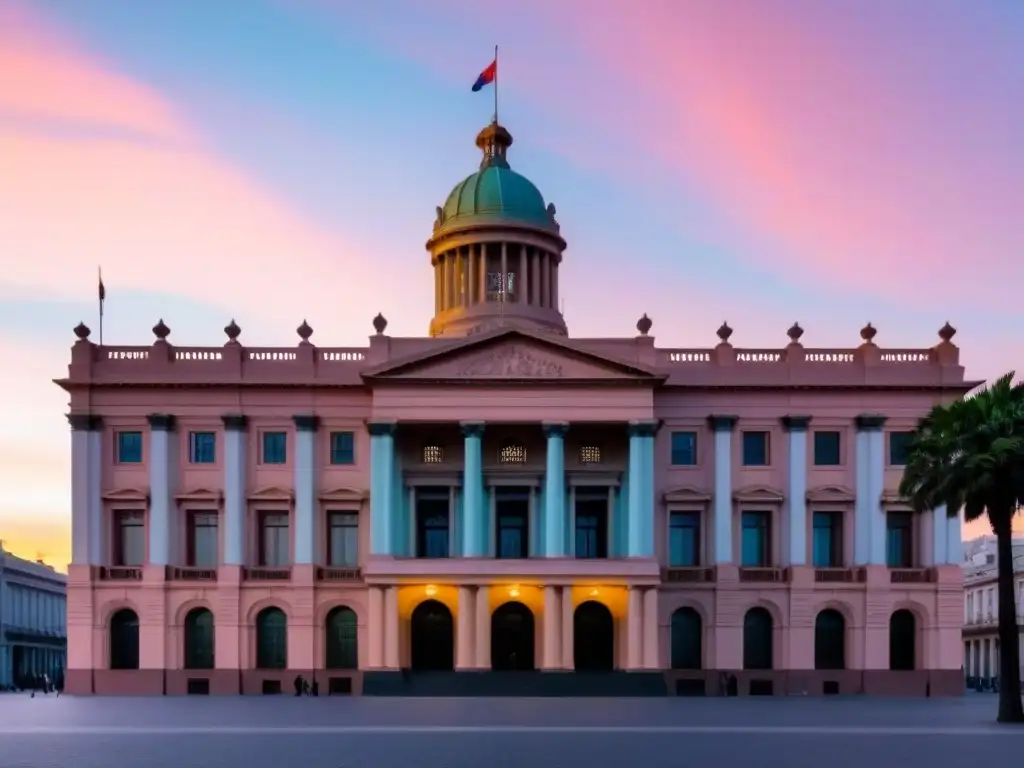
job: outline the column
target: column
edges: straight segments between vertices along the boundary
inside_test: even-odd
[[[545,294],[544,301],[544,307],[554,307],[553,302],[554,297],[553,290],[552,275],[553,271],[551,254],[545,252],[543,255],[544,285],[544,290]]]
[[[567,529],[566,556],[573,558],[577,557],[576,544],[576,486],[570,485],[568,492]]]
[[[632,671],[641,669],[643,661],[643,590],[636,587],[630,587],[627,593],[627,639],[626,648],[627,654],[626,669]]]
[[[508,269],[507,246],[507,242],[501,242],[501,289],[503,292],[503,299],[507,302],[509,298]]]
[[[366,629],[367,643],[367,648],[366,664],[369,669],[381,669],[384,665],[384,588],[372,585],[368,590],[368,613]]]
[[[545,534],[545,557],[564,557],[566,553],[565,536],[566,526],[565,501],[564,437],[569,425],[563,422],[546,422],[542,425],[547,439],[546,449],[545,502],[544,518]]]
[[[467,247],[466,255],[467,261],[467,278],[466,282],[467,290],[467,306],[472,306],[477,302],[476,295],[478,281],[477,274],[477,262],[474,247],[475,246],[471,245]]]
[[[221,416],[225,428],[224,449],[224,488],[223,547],[222,564],[234,566],[244,565],[245,539],[246,483],[246,443],[247,417],[238,413]]]
[[[316,483],[317,477],[315,451],[316,436],[319,425],[319,417],[315,415],[295,415],[293,419],[297,430],[294,471],[295,516],[294,561],[295,565],[310,565],[316,563]]]
[[[490,646],[491,616],[490,595],[489,586],[479,586],[476,590],[476,603],[474,611],[475,625],[475,637],[473,643],[476,669],[491,669]]]
[[[658,612],[658,589],[655,587],[644,590],[643,618],[643,639],[644,644],[643,659],[643,668],[651,670],[657,670],[661,667],[659,658],[660,644],[659,640],[660,626]]]
[[[788,541],[785,550],[788,561],[785,565],[802,566],[807,565],[807,504],[806,500],[807,488],[807,448],[808,426],[812,417],[787,415],[781,421],[788,434],[788,478],[786,500],[788,515]]]
[[[167,414],[150,414],[148,418],[150,429],[149,468],[150,504],[148,524],[149,551],[148,564],[162,566],[171,565],[171,521],[174,505],[172,476],[176,479],[177,464],[176,460],[175,417]]]
[[[957,514],[950,516],[944,512],[945,520],[947,529],[946,536],[946,552],[945,563],[952,565],[962,565],[964,558],[962,534],[963,518],[963,512],[961,509]],[[1020,609],[1024,612],[1024,607]]]
[[[880,415],[863,414],[856,417],[855,512],[855,565],[885,565],[886,525],[884,509],[880,505],[884,479],[884,435],[882,431],[886,418]]]
[[[538,557],[543,556],[540,546],[541,538],[539,525],[540,525],[537,501],[537,490],[535,486],[530,486],[529,491],[529,505],[528,512],[529,540],[528,549],[529,557]]]
[[[102,565],[102,554],[99,548],[99,540],[94,543],[93,529],[98,528],[102,502],[100,485],[97,481],[99,474],[92,471],[95,464],[101,468],[102,453],[93,447],[93,435],[101,436],[102,420],[98,417],[87,414],[67,414],[72,433],[72,565]]]
[[[371,491],[370,500],[371,520],[370,555],[392,555],[393,527],[394,451],[394,433],[396,425],[392,422],[375,422],[367,425],[371,438]]]
[[[565,670],[575,670],[574,651],[574,619],[575,605],[572,586],[559,587],[561,594],[561,653],[562,659],[561,668]]]
[[[553,253],[550,255],[551,263],[551,305],[553,309],[560,310],[559,296],[558,291],[558,258],[557,254]]]
[[[464,463],[462,529],[462,557],[484,557],[483,515],[487,513],[484,508],[484,488],[482,458],[482,437],[485,425],[481,422],[464,422],[460,424],[464,437]]]
[[[627,512],[627,545],[626,556],[648,558],[654,556],[653,548],[654,536],[654,491],[653,442],[658,426],[658,421],[631,421],[628,428],[629,440],[629,478]]]
[[[543,283],[541,272],[541,258],[539,250],[534,247],[532,255],[531,286],[532,291],[531,300],[531,304],[535,306],[541,306],[541,290]]]
[[[733,513],[731,468],[732,458],[732,435],[737,419],[734,415],[714,415],[708,418],[714,435],[714,564],[720,565],[733,563]]]
[[[479,284],[478,288],[479,292],[479,300],[481,304],[486,303],[487,299],[487,263],[486,244],[479,244],[475,246],[470,247],[476,251],[476,256],[479,262],[478,274]]]
[[[925,549],[922,565],[927,566],[939,566],[946,563],[947,554],[947,537],[948,527],[946,517],[946,507],[943,505],[928,512],[927,516],[931,521],[931,536],[929,544]]]
[[[456,621],[456,656],[455,665],[457,670],[473,669],[477,664],[473,647],[473,638],[475,627],[476,588],[468,586],[459,586],[458,591],[458,601]]]
[[[545,586],[543,592],[544,606],[543,623],[542,669],[547,670],[561,669],[561,601],[558,587],[550,586]]]
[[[389,586],[384,590],[383,621],[383,664],[387,669],[396,670],[400,668],[399,649],[399,623],[398,586]]]

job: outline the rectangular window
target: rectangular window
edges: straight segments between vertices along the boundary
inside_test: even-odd
[[[887,517],[887,566],[894,568],[908,568],[913,567],[913,525],[912,514],[908,512],[888,512]]]
[[[189,451],[190,463],[195,464],[211,464],[215,463],[215,452],[216,436],[214,432],[190,432],[189,439]]]
[[[135,567],[141,566],[145,564],[146,541],[144,515],[142,511],[132,510],[119,510],[114,512],[114,529],[113,566]]]
[[[701,563],[701,514],[696,512],[671,512],[670,516],[669,529],[669,567],[698,567]]]
[[[262,433],[262,464],[285,464],[287,457],[286,447],[287,441],[285,432],[271,431]]]
[[[841,452],[841,433],[837,431],[815,431],[814,436],[814,466],[840,466]]]
[[[813,566],[817,568],[835,568],[842,567],[843,560],[842,543],[842,524],[843,516],[841,512],[833,511],[829,512],[813,512],[813,538],[812,542],[813,554]]]
[[[332,567],[343,567],[354,568],[358,566],[359,519],[357,514],[344,512],[329,512],[328,517],[328,564]]]
[[[422,558],[450,558],[450,499],[448,493],[431,495],[427,491],[422,496],[418,493],[416,499],[416,556]]]
[[[696,465],[696,445],[697,437],[696,432],[690,431],[676,431],[671,433],[671,464],[675,466],[692,466]]]
[[[889,464],[893,466],[905,466],[907,462],[909,445],[912,432],[907,431],[889,432]]]
[[[213,568],[217,566],[219,561],[218,513],[214,511],[191,511],[188,516],[188,538],[187,565],[194,567]]]
[[[333,465],[349,465],[354,464],[354,433],[349,431],[340,431],[330,433],[330,463]]]
[[[260,566],[277,567],[285,567],[291,564],[290,546],[290,522],[288,513],[270,512],[265,512],[260,515],[259,562]]]
[[[744,466],[767,466],[769,462],[769,433],[765,431],[750,431],[742,433],[742,458]]]
[[[750,511],[742,513],[742,540],[741,565],[745,567],[768,567],[770,563],[770,513],[766,511]]]
[[[117,451],[116,462],[122,464],[142,463],[142,433],[138,431],[123,431],[117,433],[117,440],[116,445]]]

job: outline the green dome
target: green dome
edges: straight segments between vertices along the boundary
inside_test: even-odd
[[[471,175],[457,185],[449,195],[443,208],[445,223],[454,223],[453,219],[459,218],[459,223],[482,217],[502,217],[541,227],[550,227],[551,221],[543,197],[535,185],[523,176],[508,168],[491,165]]]
[[[554,206],[546,204],[538,188],[525,177],[511,170],[507,160],[507,151],[512,143],[512,137],[505,128],[493,122],[479,133],[475,142],[484,154],[479,170],[455,186],[442,208],[437,208],[438,217],[435,223],[435,234],[442,230],[475,224],[495,223],[506,224],[511,223],[558,232],[559,227],[554,218]]]

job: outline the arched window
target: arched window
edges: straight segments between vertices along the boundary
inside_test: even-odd
[[[444,457],[444,452],[442,446],[433,441],[424,445],[422,451],[422,463],[427,464],[438,464],[443,463]]]
[[[503,443],[499,455],[499,463],[504,464],[514,464],[525,463],[526,459],[526,454],[525,447],[519,442],[510,440]]]
[[[205,608],[198,607],[189,611],[184,621],[184,669],[214,669],[214,617],[211,611]]]
[[[744,618],[743,635],[743,668],[749,670],[769,670],[773,668],[773,620],[769,611],[762,607],[754,607],[747,611]]]
[[[326,656],[326,669],[357,669],[358,663],[357,617],[353,610],[345,606],[338,606],[328,613],[325,624],[326,636],[325,640]]]
[[[909,610],[901,609],[894,612],[890,618],[889,633],[889,660],[891,670],[914,670],[916,666],[916,642],[917,636],[915,615]]]
[[[261,669],[285,669],[287,664],[287,618],[282,610],[276,607],[266,607],[256,616],[256,668]]]
[[[702,670],[702,640],[703,630],[701,617],[694,608],[684,607],[676,610],[671,616],[671,669]]]
[[[825,609],[818,613],[815,622],[815,669],[822,670],[840,670],[846,668],[845,650],[846,642],[846,626],[844,617],[838,611],[831,609]]]
[[[601,450],[600,446],[596,445],[581,445],[579,455],[579,463],[584,465],[595,464],[600,464],[602,459]]]
[[[137,615],[133,610],[125,608],[117,611],[111,618],[109,624],[109,663],[110,669],[119,670],[139,670],[139,620]]]

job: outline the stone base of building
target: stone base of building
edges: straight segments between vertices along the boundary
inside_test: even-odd
[[[555,672],[514,673],[494,672],[416,673],[325,670],[67,670],[65,677],[65,693],[72,695],[112,695],[135,696],[182,695],[294,695],[294,682],[297,675],[318,683],[319,695],[446,696],[760,696],[809,696],[862,694],[875,696],[944,697],[964,695],[964,679],[961,670],[918,670],[914,671],[860,670],[823,671],[819,670],[723,670],[595,673]]]

